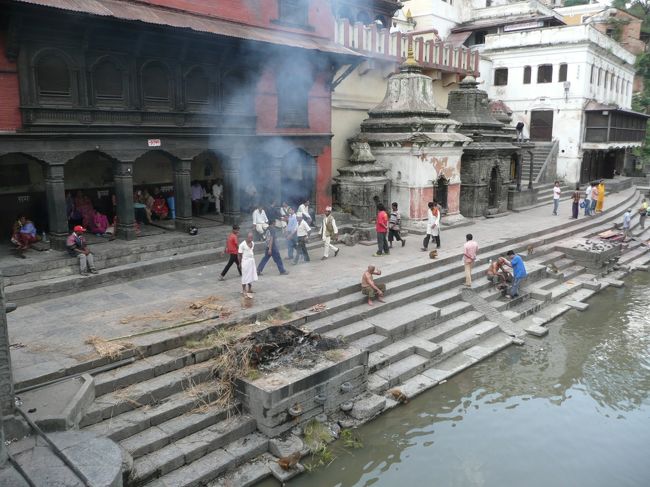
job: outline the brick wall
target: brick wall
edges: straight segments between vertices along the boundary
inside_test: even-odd
[[[16,64],[7,59],[5,53],[6,37],[6,32],[0,30],[0,131],[14,131],[22,127],[22,122],[19,107],[19,87],[17,69]]]

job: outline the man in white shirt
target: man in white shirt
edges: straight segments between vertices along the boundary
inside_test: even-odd
[[[296,213],[297,223],[298,221],[297,234],[297,246],[293,263],[294,265],[298,264],[298,261],[301,254],[303,255],[305,262],[309,262],[310,260],[308,252],[306,246],[308,236],[311,228],[308,224],[303,217],[302,213]]]
[[[204,189],[202,185],[198,181],[194,181],[191,187],[191,194],[192,206],[194,211],[197,216],[205,212],[206,206],[209,202],[205,198],[206,194]]]
[[[258,238],[262,239],[265,232],[268,227],[268,219],[266,214],[262,206],[258,205],[254,211],[252,215],[253,221],[253,225],[258,236]]]
[[[215,210],[216,214],[221,214],[221,200],[223,193],[223,186],[220,180],[216,180],[212,187],[212,193],[214,197],[215,201]]]
[[[585,191],[585,195],[584,202],[585,205],[584,210],[584,215],[588,217],[591,213],[590,208],[591,208],[592,194],[592,187],[591,183],[588,183],[588,185]]]
[[[623,224],[624,238],[623,240],[624,242],[628,240],[631,224],[631,217],[632,211],[631,209],[627,209],[623,216]]]
[[[308,225],[311,225],[312,221],[312,219],[309,210],[309,200],[305,200],[299,207],[296,213],[301,214]]]
[[[330,243],[332,239],[337,240],[338,236],[338,230],[335,219],[331,213],[332,209],[329,205],[328,207],[326,207],[321,230],[321,237],[324,243],[324,254],[321,260],[326,260],[329,256],[330,247],[334,252],[334,256],[338,256],[339,249]]]
[[[553,212],[552,214],[556,216],[558,215],[559,204],[561,193],[560,185],[559,181],[555,181],[555,183],[553,189]]]

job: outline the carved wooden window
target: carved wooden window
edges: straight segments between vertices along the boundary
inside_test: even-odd
[[[497,68],[494,72],[494,85],[497,86],[506,86],[508,83],[508,69],[506,68]]]
[[[278,0],[279,14],[279,21],[283,23],[292,24],[302,26],[308,26],[308,0]]]
[[[106,59],[96,64],[92,71],[92,84],[95,101],[100,103],[104,101],[122,101],[124,98],[124,82],[122,70],[111,60]]]
[[[524,67],[523,80],[523,84],[530,84],[531,82],[531,66],[526,66]]]
[[[69,67],[65,60],[61,56],[54,54],[42,56],[37,65],[36,72],[38,93],[40,97],[49,98],[61,98],[59,99],[71,98],[71,79]]]
[[[221,87],[221,107],[224,112],[234,113],[238,113],[254,115],[254,110],[255,92],[250,86],[243,72],[238,70],[235,70],[228,73],[222,78]]]
[[[559,67],[559,73],[558,82],[562,82],[567,81],[567,78],[568,66],[566,63],[562,63]]]
[[[168,104],[171,100],[171,81],[168,71],[165,66],[159,63],[150,63],[145,66],[142,71],[142,91],[145,104]]]
[[[553,65],[547,64],[538,66],[537,79],[537,83],[551,83],[552,81]]]
[[[278,121],[278,127],[309,127],[308,111],[309,93],[312,83],[311,77],[306,73],[292,72],[294,73],[282,73],[277,83]]]
[[[210,81],[202,68],[196,67],[187,74],[185,81],[185,91],[186,99],[189,103],[206,105],[210,103]]]

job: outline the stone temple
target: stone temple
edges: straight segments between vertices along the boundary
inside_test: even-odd
[[[430,77],[422,73],[422,69],[413,58],[413,53],[409,49],[409,56],[401,66],[399,72],[390,76],[384,100],[369,112],[369,118],[362,122],[361,131],[355,140],[367,141],[379,164],[389,169],[387,175],[390,179],[389,198],[383,202],[389,205],[393,201],[398,202],[403,218],[422,219],[426,217],[427,203],[436,198],[449,216],[459,215],[459,201],[461,177],[460,165],[463,148],[472,140],[457,131],[460,123],[451,119],[448,110],[435,105],[433,94],[433,82]]]
[[[464,217],[475,217],[493,215],[506,212],[508,208],[508,187],[512,181],[520,150],[513,142],[513,131],[505,129],[504,124],[495,118],[490,110],[487,92],[477,88],[478,84],[474,77],[468,76],[460,84],[459,89],[450,92],[448,98],[448,108],[453,118],[462,124],[460,132],[471,137],[472,142],[464,148],[461,165],[460,211]]]

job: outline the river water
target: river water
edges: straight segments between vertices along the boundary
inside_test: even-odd
[[[338,457],[330,465],[299,476],[286,485],[290,487],[353,486],[411,487],[426,486],[627,487],[650,487],[650,273],[638,272],[628,278],[624,288],[607,290],[590,299],[590,308],[584,312],[571,311],[550,325],[549,335],[543,339],[527,338],[524,347],[513,346],[374,420],[358,430],[364,448],[349,451],[335,444],[332,449]],[[272,480],[261,484],[267,487],[279,485]]]

